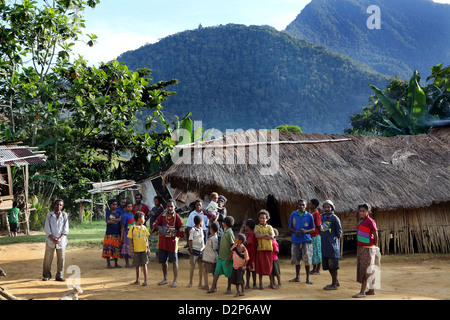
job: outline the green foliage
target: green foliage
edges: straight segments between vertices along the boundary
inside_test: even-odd
[[[415,0],[376,1],[372,0],[312,0],[286,28],[286,32],[298,38],[346,55],[356,60],[363,62],[382,74],[391,75],[398,75],[404,78],[409,78],[415,69],[422,74],[428,72],[430,66],[443,62],[448,62],[450,58],[450,43],[447,38],[450,28],[450,4],[438,4],[433,1]],[[372,14],[366,12],[370,5],[376,5],[380,8],[381,29],[368,30],[366,22]]]
[[[302,133],[303,132],[301,128],[299,126],[291,125],[282,125],[275,128],[280,131],[294,132],[298,132]]]
[[[173,92],[164,91],[167,86],[176,84],[178,80],[162,81],[152,84],[151,70],[145,68],[132,71],[125,65],[116,61],[91,67],[81,58],[69,60],[74,42],[81,39],[84,26],[82,14],[86,7],[95,7],[99,0],[56,0],[43,2],[23,0],[11,5],[0,0],[0,50],[0,109],[9,117],[9,123],[2,124],[3,141],[20,138],[27,144],[36,147],[47,154],[47,162],[30,168],[30,192],[49,201],[57,197],[65,199],[65,209],[71,212],[77,212],[74,200],[88,196],[89,183],[123,178],[118,167],[125,168],[134,163],[121,158],[121,153],[130,152],[133,158],[139,158],[141,167],[149,166],[150,158],[160,161],[168,154],[174,144],[157,120],[164,117],[162,104]],[[88,35],[87,45],[95,46],[96,35]]]
[[[361,134],[379,134],[387,136],[400,135],[414,135],[428,132],[434,121],[441,117],[445,119],[450,115],[450,103],[448,87],[449,67],[442,69],[442,63],[431,68],[432,75],[427,78],[427,80],[434,79],[433,83],[423,86],[419,83],[421,78],[419,73],[415,71],[409,81],[403,81],[398,77],[392,79],[386,90],[383,91],[374,86],[370,85],[375,94],[370,99],[372,104],[367,107],[363,107],[363,113],[356,113],[350,117],[353,129],[346,129],[346,133]]]

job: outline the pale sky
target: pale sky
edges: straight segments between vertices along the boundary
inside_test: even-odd
[[[148,43],[154,43],[169,35],[187,30],[195,29],[201,24],[205,27],[231,23],[249,25],[268,25],[283,31],[297,16],[300,12],[311,0],[162,0],[101,0],[100,4],[94,9],[85,9],[84,18],[86,27],[84,33],[93,33],[98,36],[97,43],[91,48],[80,42],[74,48],[75,54],[81,54],[90,64],[97,65],[103,61],[109,61],[118,57],[121,53],[138,48]],[[450,0],[432,0],[436,2],[450,4]]]

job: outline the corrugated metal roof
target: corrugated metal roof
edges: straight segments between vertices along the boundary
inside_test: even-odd
[[[116,180],[118,181],[113,181],[97,183],[93,183],[93,189],[89,190],[87,191],[92,194],[97,193],[108,192],[130,188],[136,185],[136,182],[133,180]]]
[[[16,145],[10,146],[0,145],[0,166],[17,166],[34,165],[42,163],[46,161],[46,156],[42,153],[36,153],[32,151],[37,148],[25,146],[14,146]]]

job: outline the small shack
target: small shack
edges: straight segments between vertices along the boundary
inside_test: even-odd
[[[29,234],[29,218],[31,209],[28,202],[29,198],[29,166],[40,164],[46,161],[45,153],[43,152],[36,151],[37,147],[20,146],[18,142],[8,144],[0,145],[0,171],[1,177],[0,181],[1,187],[1,195],[0,212],[2,224],[6,224],[8,232],[10,231],[7,216],[7,212],[12,206],[14,197],[13,188],[13,180],[11,170],[11,166],[17,166],[22,168],[23,179],[24,183],[23,187],[25,191],[25,205],[23,209],[24,220],[19,222],[19,223],[24,225],[23,229],[25,234]]]
[[[183,154],[164,175],[164,182],[174,188],[196,193],[202,199],[214,190],[226,196],[228,213],[240,224],[247,218],[256,218],[256,213],[261,209],[268,209],[271,215],[270,223],[276,227],[287,228],[290,213],[296,209],[298,199],[317,199],[322,202],[329,198],[336,206],[336,214],[340,217],[344,232],[344,239],[352,240],[356,232],[357,216],[357,205],[364,202],[371,204],[373,214],[379,229],[380,247],[382,254],[395,253],[450,253],[450,191],[449,144],[433,135],[384,137],[368,136],[309,134],[282,132],[274,139],[271,133],[251,130],[233,134],[217,140],[184,146]],[[278,158],[278,168],[271,174],[261,174]]]

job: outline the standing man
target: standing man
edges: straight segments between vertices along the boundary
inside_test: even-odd
[[[303,261],[305,265],[306,277],[306,284],[314,284],[309,280],[310,272],[310,267],[312,264],[312,256],[313,254],[312,239],[309,233],[314,232],[315,228],[313,216],[308,212],[306,210],[306,200],[302,199],[298,201],[298,210],[291,213],[289,220],[289,227],[292,231],[291,242],[291,264],[296,266],[296,277],[288,282],[300,282],[299,274],[300,272],[301,261]]]
[[[64,206],[64,200],[59,199],[54,202],[54,211],[47,213],[44,230],[47,236],[46,239],[46,246],[43,267],[43,281],[48,281],[51,277],[51,267],[55,251],[56,249],[57,261],[57,270],[55,280],[58,281],[65,281],[64,276],[65,250],[67,243],[67,235],[69,231],[68,214],[62,210]]]
[[[135,204],[133,205],[132,212],[133,215],[137,212],[139,211],[144,213],[145,218],[143,226],[144,225],[145,227],[147,222],[150,218],[150,214],[149,216],[150,211],[149,207],[144,203],[142,203],[143,198],[142,195],[143,194],[137,193],[135,196]],[[151,231],[151,227],[150,225],[150,229]]]
[[[324,214],[321,215],[321,233],[322,255],[322,262],[323,270],[328,270],[332,278],[332,284],[324,286],[323,290],[337,290],[339,285],[338,276],[340,253],[340,245],[339,241],[342,233],[342,229],[340,220],[334,213],[335,208],[333,202],[330,200],[325,200],[323,206]]]
[[[176,205],[174,200],[169,200],[165,211],[161,214],[158,217],[153,225],[153,229],[159,231],[159,241],[158,245],[159,255],[159,261],[162,265],[163,279],[158,285],[163,285],[168,283],[167,272],[168,264],[169,262],[173,264],[173,269],[174,279],[170,287],[177,287],[178,265],[178,239],[185,236],[185,232],[183,223],[179,215],[175,211]]]

